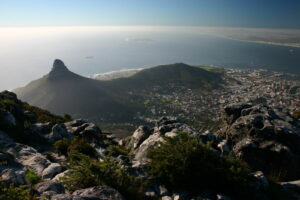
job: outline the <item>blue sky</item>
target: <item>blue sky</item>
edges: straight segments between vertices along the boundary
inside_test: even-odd
[[[144,25],[191,26],[219,26],[242,27],[275,28],[300,28],[300,0],[0,0],[0,26],[90,26],[113,25],[119,26]]]

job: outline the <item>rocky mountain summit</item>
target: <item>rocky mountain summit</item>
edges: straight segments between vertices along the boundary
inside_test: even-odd
[[[103,132],[98,126],[83,119],[73,119],[69,116],[62,117],[20,101],[14,93],[6,91],[0,94],[0,200],[37,199],[68,200],[99,199],[161,199],[165,200],[194,199],[209,199],[213,200],[230,199],[299,199],[299,157],[300,127],[299,120],[294,118],[283,110],[277,110],[266,105],[237,104],[224,107],[223,122],[218,132],[200,132],[177,119],[160,118],[153,127],[139,126],[129,138],[116,138],[113,134]]]

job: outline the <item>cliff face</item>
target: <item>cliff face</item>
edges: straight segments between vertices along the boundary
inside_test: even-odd
[[[15,188],[22,186],[24,191],[28,191],[28,195],[42,196],[57,200],[70,199],[204,199],[227,199],[240,197],[238,193],[230,192],[239,189],[251,194],[245,199],[274,199],[274,189],[279,198],[289,193],[286,199],[299,195],[297,182],[278,184],[266,177],[271,177],[277,181],[289,181],[299,179],[299,158],[300,130],[299,121],[288,114],[269,107],[265,105],[255,105],[245,104],[231,105],[224,108],[224,124],[217,134],[207,132],[201,133],[176,119],[161,118],[153,127],[141,126],[129,137],[124,139],[116,138],[112,133],[103,133],[99,127],[85,120],[79,119],[74,120],[54,115],[47,111],[29,105],[17,99],[15,94],[7,91],[0,93],[0,173],[1,177],[0,188],[0,199],[7,199],[7,186],[12,183]],[[198,189],[192,191],[180,185],[168,185],[164,179],[156,178],[160,174],[154,174],[148,169],[154,166],[149,164],[154,157],[149,156],[149,152],[160,147],[164,147],[164,144],[171,144],[170,148],[176,147],[173,152],[169,152],[167,156],[174,157],[172,161],[173,165],[161,174],[171,174],[178,169],[178,174],[174,176],[174,180],[178,179],[182,170],[189,166],[195,171],[189,171],[188,175],[192,174],[196,177],[202,177],[192,186]],[[196,158],[199,153],[206,152],[206,157],[200,159],[208,163],[201,163],[198,159],[183,163],[184,158],[177,157],[176,150],[181,149],[178,154],[187,155],[189,159]],[[250,169],[233,169],[240,160],[248,163]],[[237,177],[240,184],[234,185],[228,182],[236,184],[236,180],[232,180],[222,172],[228,172]],[[219,163],[218,168],[206,167],[210,163]],[[165,157],[161,154],[162,162],[157,167],[161,167],[168,163],[164,162]],[[202,169],[195,169],[186,163],[194,163]],[[232,164],[232,158],[237,163],[232,166],[227,166]],[[204,179],[206,174],[210,174],[209,179]]]

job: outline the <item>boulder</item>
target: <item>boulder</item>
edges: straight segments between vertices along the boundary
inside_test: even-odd
[[[87,141],[89,142],[93,142],[97,143],[102,137],[102,132],[100,128],[96,125],[92,123],[87,123],[85,120],[79,119],[73,121],[65,123],[66,128],[69,134],[70,133],[72,135],[79,136],[83,138]]]
[[[71,137],[71,136],[68,132],[66,127],[65,124],[57,124],[52,127],[52,131],[47,135],[46,136],[51,143],[53,143],[63,138],[67,138],[70,139]]]
[[[260,104],[256,105],[246,104],[238,104],[225,107],[223,116],[226,125],[221,129],[217,133],[219,137],[226,139],[232,148],[235,155],[249,164],[251,168],[268,174],[273,173],[281,174],[280,180],[290,180],[300,178],[300,127],[299,120],[295,119],[287,112],[278,108],[274,109],[266,105]],[[289,166],[285,164],[289,162]]]
[[[146,126],[139,126],[136,130],[131,137],[130,141],[128,147],[129,145],[129,148],[133,150],[137,148],[144,140],[148,138],[151,133],[148,127]]]
[[[183,132],[193,136],[197,136],[200,134],[192,128],[187,125],[183,123],[181,123],[176,119],[169,119],[165,117],[164,117],[157,121],[155,127],[154,126],[151,130],[149,129],[144,127],[140,127],[135,131],[133,136],[131,137],[130,144],[132,148],[132,151],[135,155],[134,160],[138,161],[139,165],[144,164],[147,160],[146,155],[149,149],[151,149],[158,145],[159,143],[164,141],[164,136],[171,137],[175,137],[178,133]],[[135,148],[132,147],[134,146]]]
[[[269,188],[269,183],[268,179],[264,176],[263,172],[259,171],[256,171],[251,174],[255,179],[255,186],[256,190],[261,191],[267,191]]]
[[[43,170],[42,174],[42,178],[44,179],[48,179],[48,178],[50,179],[54,177],[55,175],[59,174],[62,170],[62,166],[60,164],[56,163],[51,163],[48,167]]]
[[[280,183],[284,190],[291,198],[292,199],[300,199],[300,180],[295,180],[297,181],[285,182]]]
[[[31,124],[35,124],[37,122],[37,118],[36,114],[30,111],[26,110],[24,112],[24,119],[25,121],[29,121]]]
[[[0,109],[0,127],[3,128],[5,127],[5,129],[7,128],[16,126],[16,120],[14,116],[9,112],[1,108]]]
[[[79,190],[77,190],[71,194],[74,196],[76,196],[83,197],[92,198],[96,200],[124,200],[123,196],[116,190],[110,187],[106,186],[95,186],[97,187],[93,187]]]
[[[59,183],[54,181],[47,180],[49,181],[44,181],[39,183],[34,186],[35,190],[41,195],[46,192],[52,191],[53,192],[56,194],[61,194],[65,192],[65,191],[64,187]]]
[[[25,166],[34,169],[38,176],[43,176],[43,172],[51,163],[50,161],[40,154],[39,154],[32,156],[27,159],[22,158],[22,159],[21,163]],[[48,176],[50,176],[49,174]]]
[[[25,177],[25,171],[16,169],[6,169],[1,172],[1,181],[3,181],[5,183],[13,183],[15,185],[23,185],[27,183]]]
[[[70,171],[68,170],[65,171],[56,175],[52,180],[53,181],[59,182],[61,180],[59,179],[63,177]]]

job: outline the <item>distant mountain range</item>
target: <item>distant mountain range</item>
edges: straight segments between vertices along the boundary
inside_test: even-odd
[[[54,62],[52,70],[48,74],[37,80],[31,82],[24,87],[13,90],[18,96],[22,100],[39,107],[49,110],[54,113],[59,114],[63,114],[67,113],[77,117],[87,118],[96,121],[100,121],[104,120],[117,122],[118,121],[127,122],[132,120],[136,112],[143,112],[144,107],[143,103],[138,100],[138,91],[142,90],[146,90],[156,85],[163,86],[167,84],[177,84],[192,89],[196,89],[200,91],[209,90],[213,88],[219,87],[222,82],[222,74],[197,67],[191,66],[181,63],[166,65],[162,65],[155,67],[147,68],[136,72],[130,76],[125,78],[120,78],[104,81],[84,77],[69,71],[63,62],[57,59]]]

